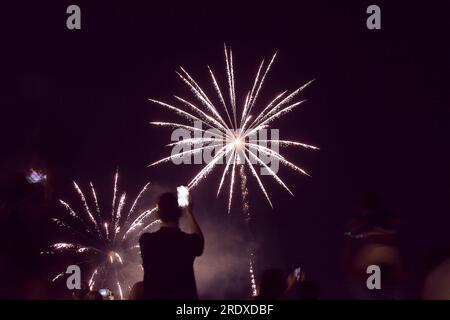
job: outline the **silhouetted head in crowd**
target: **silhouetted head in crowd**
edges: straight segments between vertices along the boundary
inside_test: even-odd
[[[158,204],[158,216],[160,220],[164,223],[169,223],[174,224],[178,223],[182,213],[180,207],[178,206],[178,202],[176,194],[168,192],[163,194],[159,197]]]
[[[263,300],[271,300],[278,299],[282,296],[285,291],[287,287],[287,283],[286,278],[283,274],[281,270],[273,268],[274,269],[268,269],[264,271],[261,277],[259,291],[258,299]]]

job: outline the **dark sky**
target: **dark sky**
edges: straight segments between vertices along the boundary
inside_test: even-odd
[[[345,298],[340,266],[344,227],[349,218],[357,214],[359,200],[365,192],[376,191],[401,221],[401,246],[412,281],[416,280],[424,256],[430,249],[449,245],[450,210],[449,91],[449,10],[439,3],[414,5],[410,2],[381,5],[383,29],[372,31],[366,28],[366,8],[371,2],[303,1],[264,3],[231,2],[199,4],[188,2],[78,2],[82,12],[82,29],[74,32],[66,28],[66,7],[74,1],[28,3],[20,1],[2,10],[2,66],[3,85],[0,133],[2,150],[0,159],[1,179],[27,167],[35,156],[49,165],[57,195],[65,194],[72,179],[99,181],[109,193],[109,180],[117,166],[124,177],[124,187],[133,191],[149,180],[164,186],[175,186],[188,181],[199,168],[167,165],[147,168],[148,164],[168,154],[170,130],[150,126],[148,121],[177,119],[173,115],[146,100],[151,97],[171,101],[173,94],[190,95],[173,71],[182,64],[205,86],[209,86],[206,64],[212,66],[218,75],[224,73],[223,42],[233,48],[239,102],[255,75],[260,60],[278,50],[279,54],[265,86],[261,102],[286,89],[292,90],[311,79],[317,80],[301,94],[309,102],[275,123],[284,139],[296,139],[319,146],[321,151],[287,149],[284,155],[311,172],[312,178],[302,177],[282,167],[279,174],[293,188],[295,199],[269,179],[265,179],[275,207],[272,211],[252,180],[250,198],[261,268],[273,265],[288,269],[293,262],[301,263],[310,277],[318,281],[326,298]],[[220,174],[214,174],[193,194],[198,204],[200,221],[210,226],[227,220],[225,195],[214,201]],[[231,216],[239,216],[239,206],[235,206]]]

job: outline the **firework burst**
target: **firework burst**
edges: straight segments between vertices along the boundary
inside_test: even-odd
[[[149,182],[143,187],[130,206],[128,206],[126,192],[119,195],[118,186],[119,175],[117,171],[114,177],[113,200],[107,211],[101,209],[94,186],[90,182],[90,202],[75,180],[73,183],[75,190],[81,201],[83,214],[78,214],[67,202],[60,200],[61,205],[67,210],[68,215],[65,219],[53,218],[53,222],[71,232],[77,241],[71,242],[60,242],[52,244],[48,250],[42,253],[49,254],[70,252],[84,257],[76,264],[88,264],[92,271],[88,283],[91,290],[105,287],[116,288],[121,300],[125,290],[131,290],[131,285],[125,274],[129,267],[139,267],[139,245],[136,245],[138,236],[160,222],[153,215],[157,208],[147,209],[139,209],[139,201],[149,188]],[[52,281],[55,281],[63,276],[64,272],[55,276]]]
[[[202,168],[188,184],[189,189],[195,187],[199,182],[207,177],[217,164],[225,163],[217,192],[218,197],[222,189],[226,176],[230,174],[230,179],[228,203],[228,212],[230,212],[236,178],[236,170],[240,170],[239,175],[243,179],[247,180],[243,166],[248,166],[249,170],[257,182],[268,203],[273,207],[272,202],[261,179],[257,169],[265,169],[267,174],[272,176],[279,185],[293,195],[289,188],[276,173],[267,164],[267,160],[276,161],[301,174],[308,175],[306,171],[283,157],[273,146],[293,146],[314,149],[318,147],[297,141],[293,141],[268,138],[260,133],[270,127],[272,122],[301,105],[305,100],[295,101],[301,91],[313,81],[310,81],[291,92],[285,91],[275,96],[268,104],[262,105],[257,102],[261,90],[271,67],[276,57],[276,52],[267,64],[263,58],[258,69],[252,87],[247,93],[242,103],[237,102],[235,86],[235,75],[232,50],[224,46],[227,81],[227,100],[212,69],[208,66],[209,75],[217,96],[217,103],[213,103],[206,93],[187,71],[181,67],[177,74],[193,93],[198,102],[192,102],[180,97],[174,96],[181,107],[154,99],[149,100],[186,118],[190,123],[184,124],[168,122],[150,122],[155,125],[184,129],[191,133],[206,132],[205,130],[193,125],[192,122],[198,122],[217,133],[214,137],[207,136],[185,139],[169,144],[169,146],[189,146],[188,150],[164,158],[151,164],[155,165],[175,159],[181,156],[189,156],[214,149],[215,153],[211,161]],[[248,207],[248,203],[242,204]]]

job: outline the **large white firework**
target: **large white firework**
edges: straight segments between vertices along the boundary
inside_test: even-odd
[[[190,123],[184,124],[169,122],[150,122],[154,125],[185,129],[192,133],[207,131],[192,124],[198,122],[209,129],[213,129],[218,134],[213,137],[206,136],[184,139],[168,145],[171,146],[188,146],[193,148],[164,158],[151,164],[155,165],[175,159],[181,156],[190,156],[213,149],[216,151],[212,160],[203,167],[188,184],[188,188],[193,188],[212,171],[220,162],[225,164],[218,187],[217,196],[219,195],[227,175],[230,175],[230,182],[228,204],[228,211],[230,211],[236,179],[236,170],[242,167],[240,176],[246,175],[246,171],[243,166],[248,167],[253,175],[271,207],[273,207],[268,193],[258,173],[258,168],[263,168],[274,178],[276,182],[293,195],[292,191],[283,181],[267,164],[261,157],[269,158],[280,163],[301,174],[308,175],[306,171],[290,161],[273,148],[269,148],[268,145],[289,146],[295,146],[312,149],[318,149],[317,147],[297,141],[274,139],[265,137],[261,138],[259,133],[263,130],[267,130],[276,119],[290,112],[307,100],[296,101],[297,96],[312,80],[291,92],[285,91],[277,95],[268,104],[262,104],[257,102],[261,90],[277,54],[274,54],[267,64],[263,58],[259,66],[252,86],[241,103],[237,100],[235,86],[235,74],[232,51],[224,46],[227,80],[227,100],[212,69],[208,66],[209,75],[217,96],[215,103],[186,70],[182,67],[176,73],[192,92],[197,101],[193,102],[175,95],[177,105],[168,103],[153,99],[148,99],[188,119]]]
[[[79,214],[67,202],[59,200],[63,207],[67,210],[68,215],[65,219],[55,218],[51,219],[58,225],[70,231],[75,238],[76,242],[58,242],[51,245],[49,249],[42,253],[49,254],[60,253],[69,251],[84,257],[76,264],[87,264],[93,270],[87,281],[91,290],[105,287],[116,288],[118,295],[123,299],[125,288],[131,290],[131,284],[126,273],[127,268],[132,267],[140,268],[139,247],[137,243],[138,236],[160,222],[155,219],[156,208],[148,209],[140,208],[139,201],[149,188],[149,182],[144,186],[130,206],[128,206],[126,193],[122,193],[119,197],[118,186],[119,175],[117,171],[114,177],[113,201],[110,207],[106,210],[102,210],[97,197],[97,193],[91,181],[90,186],[90,202],[85,194],[75,181],[72,183],[81,201],[83,214]],[[65,272],[61,272],[52,279],[55,281],[63,276]]]

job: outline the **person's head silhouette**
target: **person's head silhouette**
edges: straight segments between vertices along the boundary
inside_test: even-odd
[[[173,193],[168,192],[163,194],[159,197],[158,204],[158,208],[157,210],[159,218],[163,223],[170,223],[168,224],[178,223],[182,213],[180,208],[178,205],[178,201],[176,195]]]

